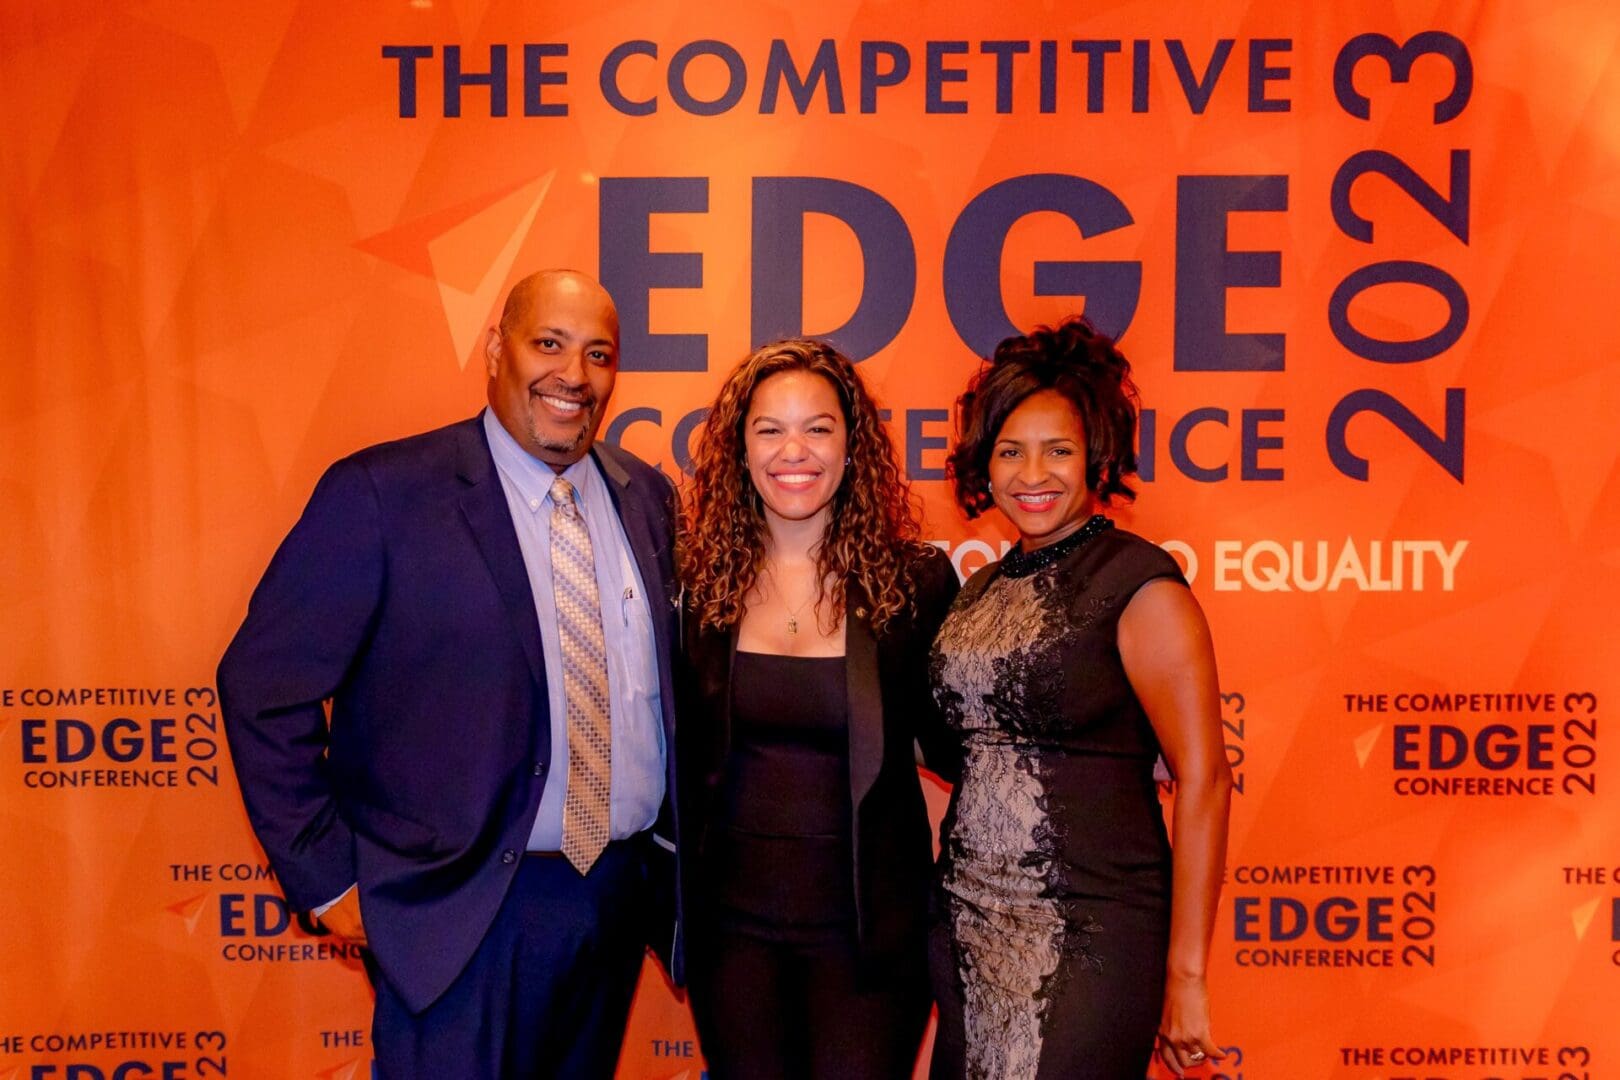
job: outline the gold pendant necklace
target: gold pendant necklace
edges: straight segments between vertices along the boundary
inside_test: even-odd
[[[786,624],[787,632],[791,635],[797,635],[799,629],[798,614],[815,599],[814,590],[808,599],[802,602],[796,607],[790,607],[787,602],[785,594],[773,570],[768,565],[765,572],[770,578],[777,595],[782,601],[784,607],[788,609]]]

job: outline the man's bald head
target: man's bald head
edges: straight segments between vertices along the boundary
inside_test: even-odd
[[[604,303],[611,316],[615,342],[617,338],[618,324],[616,307],[607,291],[593,277],[572,269],[548,269],[533,273],[514,284],[507,296],[499,324],[500,333],[509,334],[528,312],[536,301],[555,292],[566,294],[571,293],[578,298],[594,297]]]
[[[510,289],[499,326],[490,328],[486,348],[490,408],[505,428],[531,455],[560,472],[587,453],[604,416],[617,373],[619,333],[617,313],[610,296],[593,278],[573,270],[546,270],[525,277]]]

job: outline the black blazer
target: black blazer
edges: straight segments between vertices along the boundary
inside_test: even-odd
[[[370,945],[381,969],[412,1009],[426,1008],[465,966],[495,916],[526,845],[552,758],[541,638],[525,563],[479,417],[435,431],[362,451],[331,466],[272,561],[217,672],[224,723],[248,815],[289,902],[300,911],[327,902],[356,882]],[[659,666],[666,746],[674,746],[672,645],[677,632],[673,554],[673,487],[661,473],[624,452],[598,443],[594,453],[649,594]],[[672,934],[658,929],[656,944],[668,948]],[[331,698],[330,727],[321,702]]]
[[[921,743],[929,768],[951,778],[956,774],[955,739],[945,731],[931,694],[928,672],[929,649],[960,585],[947,555],[934,547],[919,552],[914,574],[916,585],[912,610],[892,620],[882,637],[875,636],[868,617],[869,601],[854,581],[849,582],[846,607],[846,671],[849,707],[849,796],[852,805],[854,864],[851,868],[856,900],[857,932],[863,966],[871,970],[924,946],[933,843],[914,755],[914,739]],[[689,611],[684,624],[685,664],[677,742],[681,883],[685,911],[691,913],[702,894],[696,876],[700,853],[714,814],[730,750],[731,668],[737,640],[737,630],[702,629]]]

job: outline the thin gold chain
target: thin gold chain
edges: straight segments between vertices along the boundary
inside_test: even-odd
[[[768,563],[764,571],[771,581],[773,589],[788,610],[787,625],[787,630],[790,635],[796,635],[799,629],[798,616],[815,598],[816,593],[813,588],[810,597],[795,607],[788,604],[785,593],[782,589],[772,567]]]

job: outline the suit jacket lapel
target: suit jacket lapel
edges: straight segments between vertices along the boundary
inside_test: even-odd
[[[882,697],[877,642],[869,622],[867,602],[860,588],[851,580],[846,595],[846,668],[851,791],[852,805],[856,810],[881,771],[884,741]]]
[[[684,644],[689,663],[695,712],[681,721],[680,734],[684,766],[701,779],[696,795],[703,796],[704,791],[717,790],[730,751],[732,732],[732,677],[738,633],[737,626],[724,630],[699,627],[696,618],[688,615]],[[698,821],[707,821],[713,807],[705,806]]]
[[[536,684],[543,688],[546,684],[537,616],[529,579],[506,499],[483,433],[481,420],[476,418],[461,427],[458,472],[466,487],[460,495],[459,504],[502,598]]]
[[[715,728],[713,734],[718,741],[720,753],[715,757],[716,769],[723,770],[733,743],[732,683],[741,623],[736,623],[723,633],[710,631],[713,647],[709,654],[711,666],[707,685],[718,687],[720,692],[714,703]]]
[[[657,643],[662,656],[668,653],[667,629],[664,624],[668,599],[664,592],[664,574],[658,559],[660,547],[655,538],[642,500],[635,497],[628,487],[628,475],[621,470],[609,467],[612,459],[598,451],[597,458],[608,481],[608,489],[648,595],[649,611],[653,616]]]
[[[662,550],[654,534],[645,503],[631,491],[629,474],[606,447],[598,444],[592,452],[608,482],[607,487],[644,585],[654,633],[655,649],[659,670],[663,719],[667,745],[672,745],[674,720],[673,679],[671,638],[673,615],[664,572],[659,557]]]

